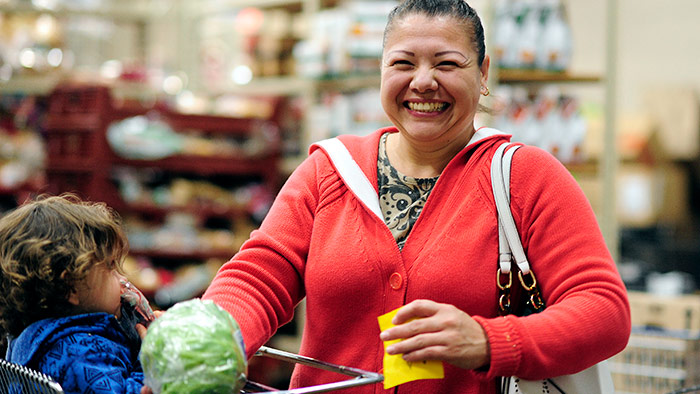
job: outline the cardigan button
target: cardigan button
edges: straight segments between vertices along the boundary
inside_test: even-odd
[[[389,279],[389,283],[392,289],[397,290],[401,287],[402,283],[402,275],[397,272],[396,272],[391,275]]]

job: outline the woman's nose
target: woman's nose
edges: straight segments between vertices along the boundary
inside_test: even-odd
[[[420,92],[432,91],[437,89],[438,85],[437,81],[434,77],[432,69],[427,67],[420,67],[417,68],[409,87],[414,90]]]

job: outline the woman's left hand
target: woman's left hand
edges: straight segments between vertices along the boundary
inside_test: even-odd
[[[403,354],[404,361],[415,362],[430,360],[441,360],[465,369],[474,369],[487,365],[490,361],[489,347],[487,337],[481,325],[466,313],[449,304],[443,304],[428,300],[416,300],[400,308],[392,322],[395,326],[380,333],[380,339],[384,341],[403,339],[387,347],[387,354]]]

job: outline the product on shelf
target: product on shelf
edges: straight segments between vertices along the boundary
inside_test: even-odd
[[[295,45],[293,53],[296,64],[296,75],[312,78],[323,78],[358,73],[378,73],[382,49],[383,29],[387,22],[387,16],[389,12],[397,3],[396,1],[350,1],[345,3],[343,7],[322,10],[313,16],[311,23],[309,38],[301,41]]]
[[[493,35],[494,61],[498,67],[509,69],[533,69],[558,72],[564,71],[569,67],[571,59],[573,40],[571,29],[565,17],[564,6],[561,0],[501,0],[496,5],[494,30]]]
[[[146,159],[155,160],[181,153],[185,144],[184,138],[179,134],[175,133],[168,124],[156,119],[150,119],[146,116],[141,115],[121,120],[111,124],[107,131],[107,138],[113,151],[122,157],[132,159]]]
[[[154,302],[161,307],[168,307],[175,304],[201,295],[210,283],[217,271],[224,262],[218,259],[210,259],[202,264],[194,264],[186,265],[178,269],[174,274],[173,280],[168,284],[157,289],[154,295]]]
[[[550,85],[539,90],[535,96],[531,96],[526,89],[517,87],[509,88],[499,87],[494,95],[499,97],[501,101],[496,105],[500,109],[493,121],[494,127],[512,134],[513,140],[527,144],[537,146],[548,151],[565,164],[572,164],[586,161],[587,157],[583,147],[588,128],[588,123],[581,112],[579,101],[574,97],[562,93],[556,86]]]
[[[45,150],[43,140],[37,132],[27,130],[23,131],[10,131],[0,127],[0,189],[9,190],[17,189],[38,177],[43,177],[43,168],[45,160]]]

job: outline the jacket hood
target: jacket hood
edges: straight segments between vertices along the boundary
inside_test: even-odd
[[[378,156],[376,149],[372,154],[367,154],[364,148],[365,144],[378,145],[379,140],[384,133],[388,133],[399,132],[395,126],[383,128],[364,136],[352,135],[341,135],[337,137],[333,137],[342,141],[354,160],[358,163],[368,180],[375,186],[377,182],[376,167]],[[494,128],[482,127],[476,130],[469,141],[457,156],[463,155],[474,150],[484,142],[491,141],[510,141],[512,135]],[[309,155],[316,150],[321,150],[327,155],[329,154],[321,146],[320,141],[309,146]]]
[[[361,145],[367,141],[378,142],[381,135],[387,132],[399,132],[394,126],[380,129],[366,136],[344,135],[336,137],[343,142],[351,153],[355,151],[358,144]],[[481,142],[492,139],[504,139],[509,141],[512,135],[504,132],[497,129],[485,127],[477,129],[463,150],[469,150],[480,144]],[[322,149],[318,143],[314,143],[309,148],[309,154],[318,149]]]

